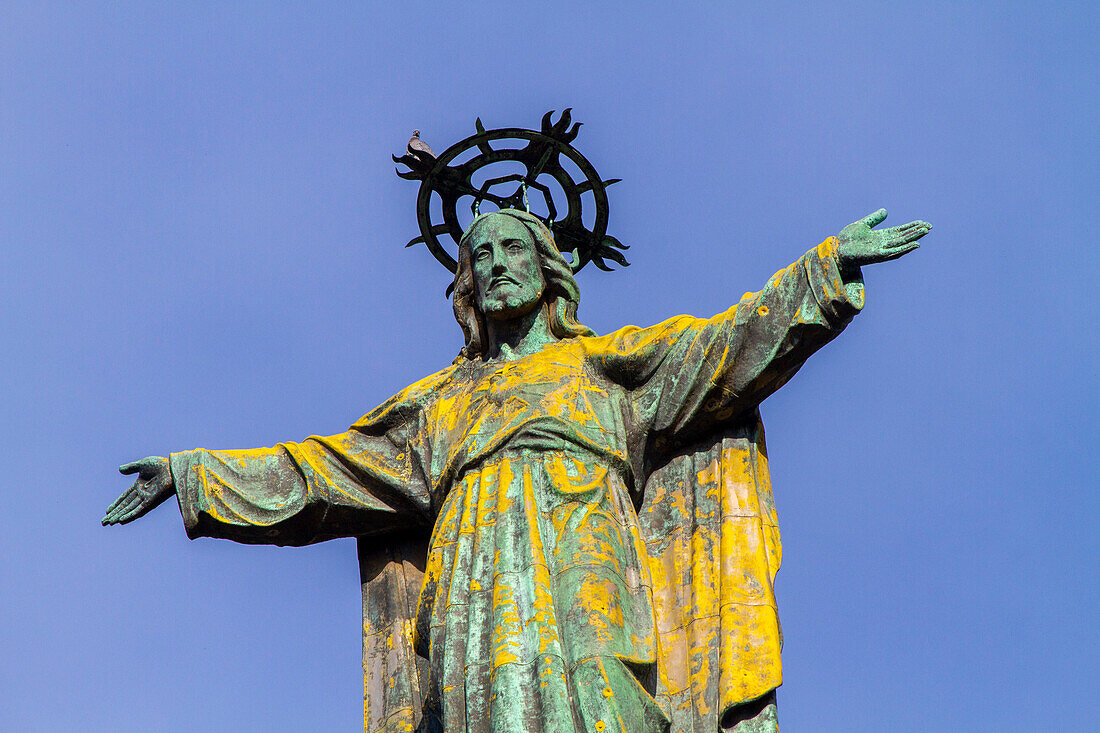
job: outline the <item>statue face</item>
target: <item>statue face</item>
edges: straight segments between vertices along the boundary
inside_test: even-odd
[[[542,271],[541,260],[531,234],[522,223],[507,215],[486,217],[479,225],[470,243],[477,307],[486,318],[494,320],[508,320],[526,315],[540,305],[545,287],[545,278]]]

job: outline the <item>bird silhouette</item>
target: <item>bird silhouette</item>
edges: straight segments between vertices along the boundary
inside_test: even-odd
[[[420,160],[434,160],[436,156],[430,146],[425,142],[420,139],[420,130],[414,130],[409,140],[406,148],[409,155],[411,155]]]

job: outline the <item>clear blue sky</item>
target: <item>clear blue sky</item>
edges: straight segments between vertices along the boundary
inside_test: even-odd
[[[917,253],[867,270],[867,309],[763,408],[786,555],[777,588],[786,642],[779,714],[785,731],[1085,731],[1100,727],[1100,606],[1097,358],[1100,16],[1095,3],[766,3],[620,3],[380,4],[172,3],[48,4],[6,3],[0,28],[0,488],[0,729],[7,731],[352,731],[360,729],[360,605],[354,540],[287,550],[187,539],[173,503],[124,528],[101,529],[102,510],[127,484],[114,467],[137,457],[199,447],[250,447],[340,431],[404,385],[449,363],[461,341],[443,293],[448,274],[422,249],[401,249],[415,233],[415,185],[396,178],[390,158],[417,127],[437,151],[472,132],[477,115],[489,126],[535,126],[544,111],[570,106],[584,126],[576,143],[604,176],[625,179],[611,190],[611,233],[632,247],[628,270],[581,273],[582,318],[600,333],[681,313],[715,314],[840,227],[883,205],[895,225],[920,217],[936,225]]]

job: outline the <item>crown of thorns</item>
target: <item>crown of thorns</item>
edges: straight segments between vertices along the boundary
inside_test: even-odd
[[[623,266],[629,265],[621,251],[628,248],[606,232],[609,210],[606,187],[622,179],[601,180],[591,163],[570,144],[577,136],[581,123],[572,123],[570,109],[565,109],[555,123],[552,110],[542,117],[540,131],[517,128],[485,130],[479,117],[475,122],[476,134],[453,145],[437,157],[415,132],[404,155],[392,159],[408,168],[396,172],[403,179],[421,181],[417,202],[417,218],[421,233],[405,246],[424,243],[436,259],[454,274],[457,261],[440,242],[440,235],[450,235],[455,251],[464,231],[458,215],[459,200],[469,198],[472,216],[480,214],[483,201],[502,209],[522,209],[541,219],[553,233],[557,248],[568,257],[574,273],[590,262],[602,270],[611,270],[610,262]],[[474,183],[475,174],[484,167],[509,162],[517,172],[486,179],[478,185]],[[531,193],[542,195],[546,215],[530,210]],[[432,193],[441,200],[442,221],[433,221]],[[555,201],[550,181],[556,181],[565,201]],[[585,217],[593,221],[591,229],[584,224]],[[589,209],[583,206],[591,193]]]

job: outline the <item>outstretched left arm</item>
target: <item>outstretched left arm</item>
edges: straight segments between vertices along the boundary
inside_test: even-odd
[[[735,307],[708,320],[681,316],[647,329],[627,328],[590,342],[598,368],[634,392],[632,421],[658,446],[675,447],[752,409],[789,380],[812,354],[841,332],[863,305],[862,265],[894,259],[917,247],[915,242],[931,228],[922,221],[891,229],[872,230],[887,214],[882,209],[845,228],[838,237],[830,237],[792,265],[776,273],[759,292],[745,294]]]

